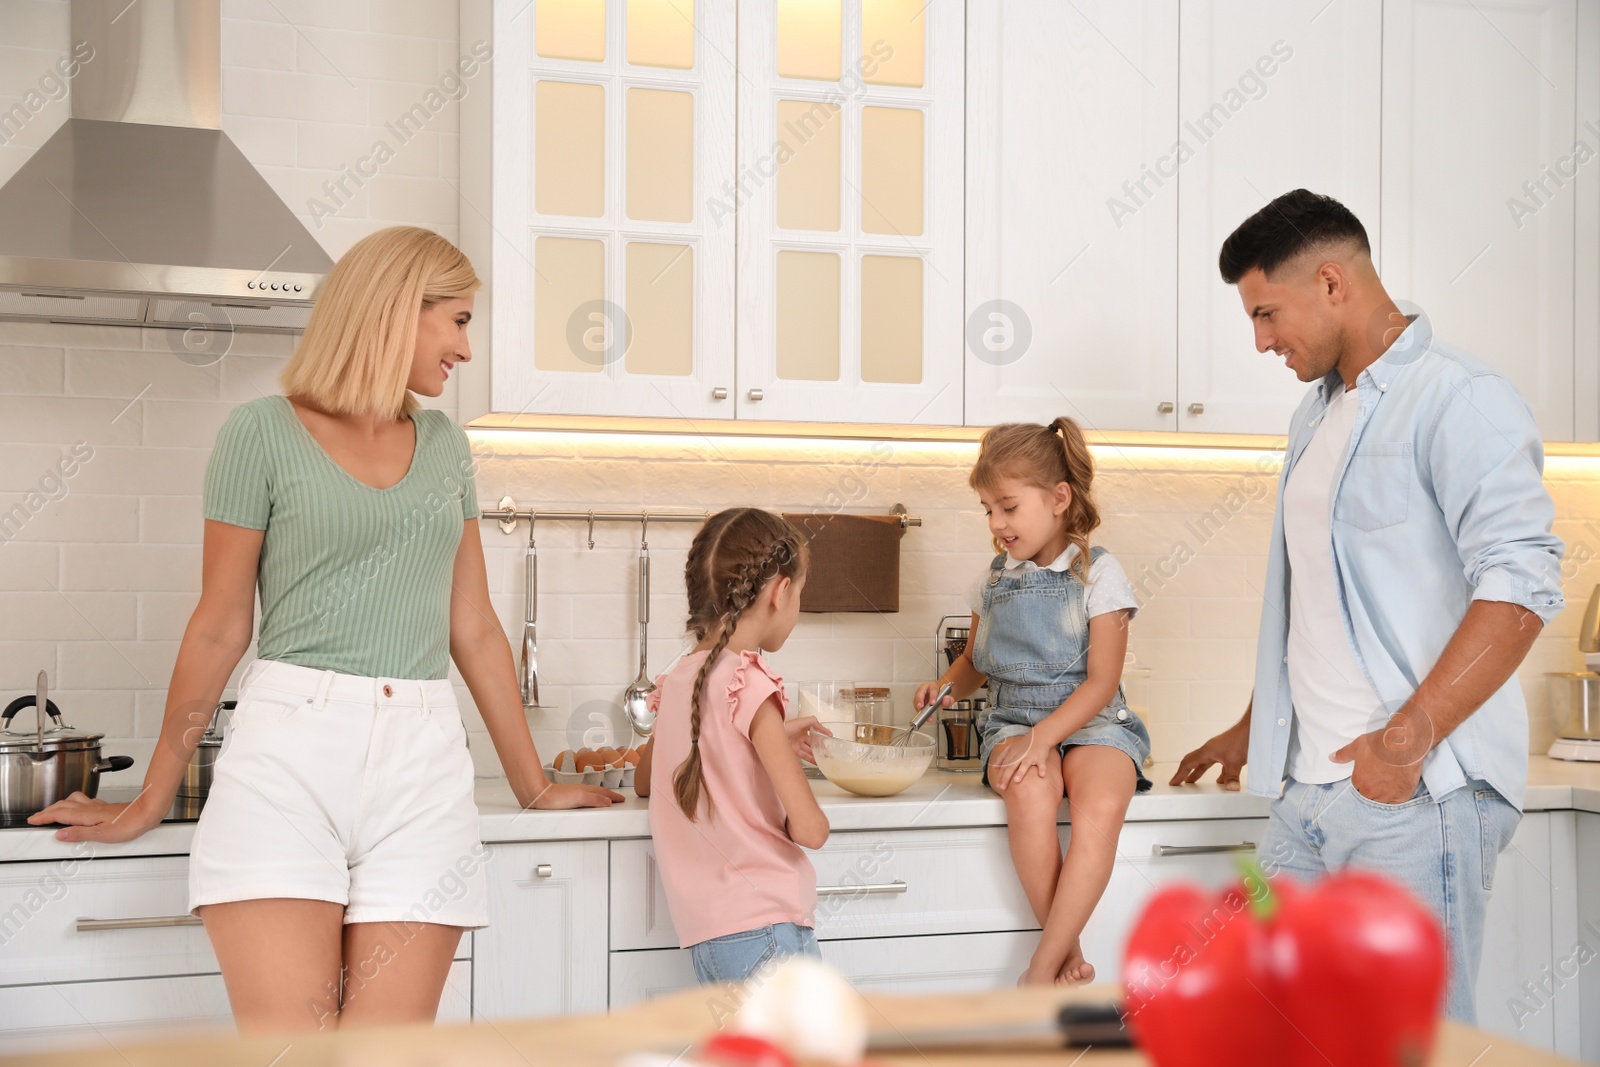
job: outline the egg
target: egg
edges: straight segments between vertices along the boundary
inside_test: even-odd
[[[574,753],[569,750],[562,750],[555,758],[552,765],[557,770],[568,772],[574,771],[576,768]]]
[[[640,754],[638,750],[634,749],[626,749],[622,754],[625,766],[637,766],[640,761]]]
[[[605,767],[620,766],[622,758],[620,753],[617,749],[609,747],[603,747],[595,751],[600,761],[600,766]]]
[[[783,959],[764,981],[757,983],[731,1023],[734,1031],[762,1037],[788,1050],[799,1060],[811,1060],[838,1065],[858,1065],[867,1047],[868,1023],[864,1001],[837,969],[819,959],[798,955]]]
[[[577,770],[584,771],[600,766],[596,761],[596,754],[590,748],[581,748],[574,755]]]

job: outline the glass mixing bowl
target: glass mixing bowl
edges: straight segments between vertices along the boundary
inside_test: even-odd
[[[851,793],[877,797],[890,796],[905,790],[924,774],[934,758],[937,743],[931,735],[880,725],[860,723],[850,732],[838,726],[838,735],[831,736],[812,730],[810,736],[815,762],[827,780]],[[892,742],[909,733],[909,737],[900,745]]]

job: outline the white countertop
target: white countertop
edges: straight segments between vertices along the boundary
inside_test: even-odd
[[[979,774],[956,774],[933,770],[905,792],[889,798],[859,798],[823,781],[811,783],[834,832],[1004,825],[1004,802],[981,782]],[[624,789],[627,802],[607,808],[552,812],[519,809],[504,778],[479,780],[476,793],[484,842],[643,838],[649,836],[647,804]],[[1159,763],[1145,772],[1156,783],[1152,790],[1133,799],[1128,816],[1129,822],[1262,817],[1269,811],[1270,799],[1222,790],[1211,781],[1198,786],[1174,787],[1166,784],[1177,767]],[[189,851],[194,823],[170,823],[159,826],[134,841],[116,845],[71,844],[55,840],[56,828],[0,829],[0,862],[124,856],[183,855]],[[1600,813],[1600,763],[1578,763],[1531,756],[1526,811],[1575,810]],[[1068,821],[1064,803],[1060,821]]]

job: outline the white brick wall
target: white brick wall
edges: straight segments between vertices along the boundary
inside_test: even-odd
[[[214,431],[234,404],[273,391],[292,339],[239,334],[220,363],[199,368],[174,358],[162,331],[0,324],[0,514],[19,504],[43,504],[0,548],[0,695],[27,691],[38,668],[49,668],[61,702],[77,725],[107,732],[110,749],[146,759],[159,728],[173,658],[199,586],[200,481]],[[837,491],[860,509],[883,510],[900,501],[927,523],[905,535],[900,614],[807,616],[775,662],[790,680],[823,677],[892,684],[904,717],[913,685],[931,676],[936,619],[963,610],[965,588],[990,557],[980,510],[965,482],[973,447],[900,444],[871,478],[851,478],[867,445],[480,434],[479,499],[515,498],[554,507],[705,509],[745,503],[804,512]],[[370,231],[396,223],[428,225],[456,239],[457,109],[448,103],[319,229],[306,202],[388,134],[384,125],[423,99],[460,52],[455,4],[417,1],[226,0],[223,30],[223,127],[335,256]],[[1247,699],[1274,486],[1249,454],[1109,450],[1101,453],[1102,541],[1118,556],[1147,600],[1131,638],[1138,660],[1153,670],[1151,729],[1158,759],[1171,760],[1235,719]],[[541,526],[540,652],[546,704],[532,721],[545,756],[580,739],[591,712],[614,704],[636,668],[633,616],[637,530],[601,525],[593,552],[584,547],[580,523]],[[1531,748],[1549,743],[1539,672],[1580,666],[1572,638],[1589,590],[1600,577],[1600,465],[1555,460],[1549,478],[1569,547],[1568,610],[1539,640],[1522,673],[1532,709]],[[64,0],[13,0],[0,6],[0,107],[19,98],[70,44]],[[665,667],[680,646],[681,570],[692,527],[653,525],[652,673]],[[523,530],[508,538],[490,521],[483,526],[493,600],[510,635],[519,630]],[[7,179],[68,114],[63,101],[48,104],[0,154],[0,180]],[[62,488],[42,481],[78,440],[94,450]],[[481,772],[497,766],[466,691],[460,690]],[[455,411],[454,386],[436,406]]]

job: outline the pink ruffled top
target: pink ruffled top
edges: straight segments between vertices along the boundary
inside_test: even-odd
[[[755,651],[723,652],[712,667],[703,693],[700,739],[704,784],[698,821],[692,823],[677,805],[672,784],[678,769],[689,756],[693,686],[706,653],[689,653],[658,679],[651,705],[659,712],[655,727],[649,812],[657,866],[681,947],[778,923],[814,926],[816,875],[805,852],[787,836],[783,807],[748,735],[756,712],[770,697],[787,718],[787,699],[782,681]],[[709,814],[704,797],[708,792],[712,802]]]

